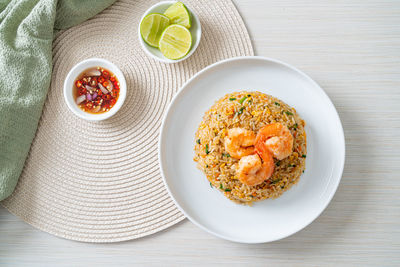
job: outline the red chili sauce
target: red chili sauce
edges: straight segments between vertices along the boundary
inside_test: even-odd
[[[78,76],[74,83],[74,90],[73,88],[75,102],[83,111],[94,114],[100,114],[109,111],[115,104],[118,99],[120,91],[119,82],[114,74],[110,71],[101,67],[94,67],[85,70]]]

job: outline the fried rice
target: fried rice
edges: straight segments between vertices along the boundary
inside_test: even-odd
[[[199,168],[204,172],[211,185],[220,191],[228,198],[238,203],[248,204],[269,198],[276,198],[280,196],[293,185],[297,183],[305,169],[306,149],[306,134],[304,129],[305,123],[297,113],[295,109],[275,97],[254,91],[252,92],[243,91],[228,94],[217,101],[205,114],[195,135],[194,159],[197,163]],[[275,122],[279,122],[288,127],[294,139],[292,154],[283,160],[274,159],[275,168],[271,177],[260,184],[255,186],[249,186],[239,181],[236,175],[236,169],[239,160],[232,157],[225,151],[224,142],[228,129],[238,127],[257,132],[264,126]]]

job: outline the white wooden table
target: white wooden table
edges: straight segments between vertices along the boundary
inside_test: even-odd
[[[396,0],[297,0],[235,0],[236,4],[247,24],[257,54],[275,58],[288,62],[306,72],[324,88],[334,103],[341,117],[346,137],[346,162],[342,181],[332,202],[319,218],[304,230],[286,239],[272,243],[255,245],[237,244],[222,240],[202,231],[187,220],[163,232],[138,240],[112,244],[91,244],[75,242],[58,238],[37,230],[0,208],[0,265],[13,266],[27,265],[32,266],[93,266],[130,265],[134,263],[141,265],[203,265],[207,264],[224,265],[238,264],[271,266],[280,265],[291,266],[295,265],[314,266],[328,265],[377,266],[400,266],[400,1]]]

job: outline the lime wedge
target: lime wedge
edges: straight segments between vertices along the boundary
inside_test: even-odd
[[[189,29],[191,26],[191,18],[188,10],[185,5],[181,2],[176,2],[176,3],[170,6],[164,13],[164,15],[168,17],[171,21],[171,24],[178,24],[183,26]]]
[[[169,25],[170,21],[170,19],[164,15],[156,13],[152,13],[152,14],[147,15],[142,21],[140,25],[140,33],[144,41],[149,45],[153,47],[158,47],[160,37],[165,28]]]
[[[184,57],[190,50],[192,43],[192,37],[190,31],[186,27],[176,24],[172,24],[165,29],[161,36],[159,44],[159,48],[162,53],[166,58],[175,60]]]

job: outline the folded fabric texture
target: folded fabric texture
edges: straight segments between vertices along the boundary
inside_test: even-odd
[[[32,141],[34,137],[46,95],[49,87],[52,67],[52,48],[53,34],[55,30],[65,29],[80,23],[95,15],[114,2],[114,0],[9,0],[2,0],[0,4],[0,201],[12,194],[20,175]]]

